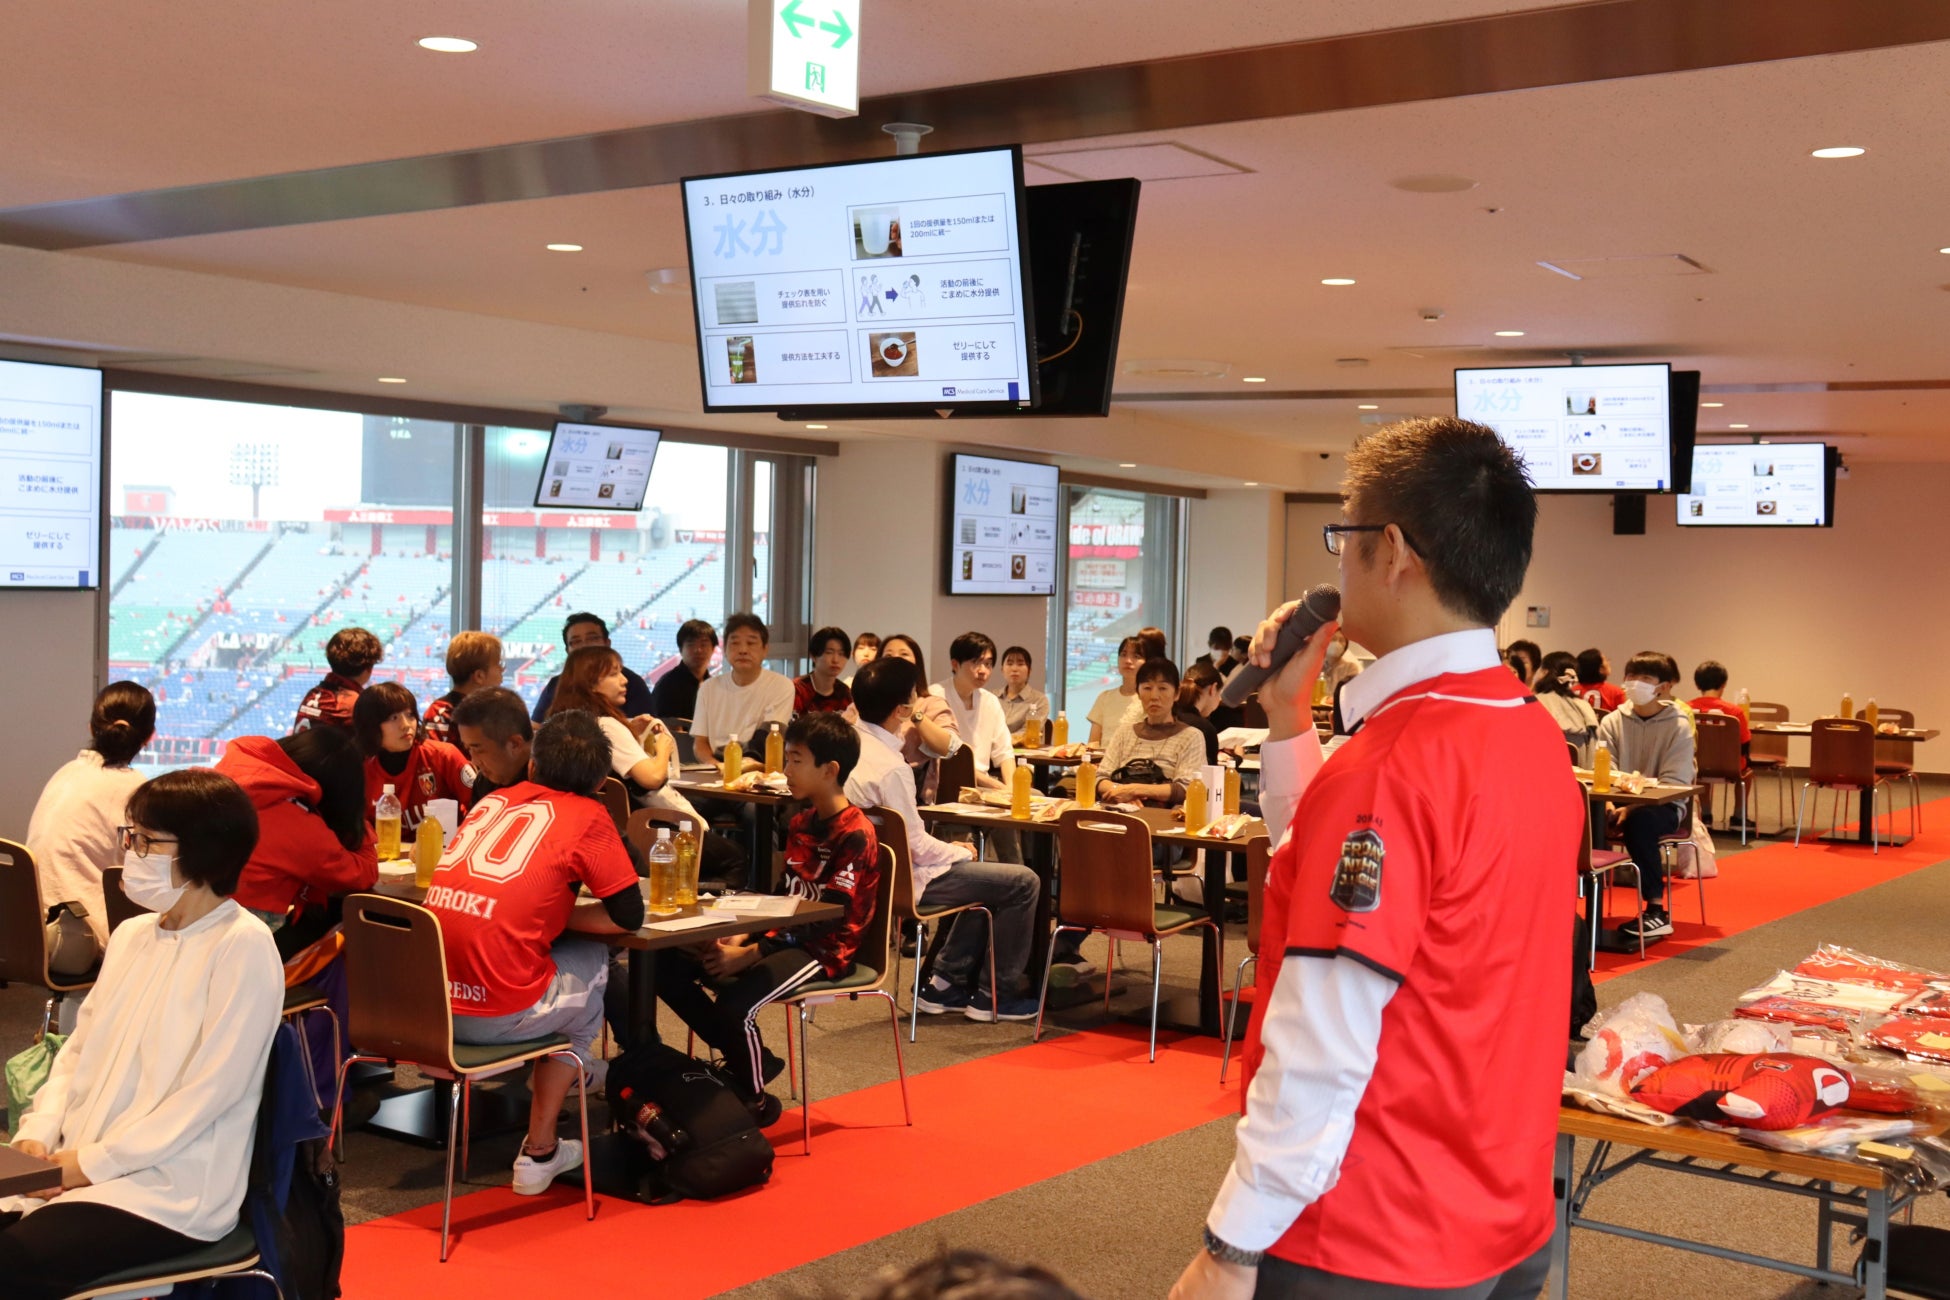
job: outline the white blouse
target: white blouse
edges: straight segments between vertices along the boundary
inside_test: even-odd
[[[44,902],[48,906],[77,901],[87,909],[87,922],[99,945],[106,945],[109,933],[102,887],[102,872],[108,867],[121,865],[123,858],[117,830],[127,822],[126,805],[130,796],[146,779],[128,767],[106,767],[100,753],[87,748],[55,772],[43,789],[30,820],[26,844],[34,859]]]
[[[228,898],[210,913],[179,931],[162,930],[154,913],[131,919],[113,932],[99,978],[81,1008],[77,1025],[14,1136],[42,1143],[51,1154],[73,1148],[90,1186],[63,1192],[57,1200],[106,1204],[198,1240],[216,1241],[235,1226],[247,1184],[254,1131],[273,1034],[281,1021],[284,975],[270,929]],[[0,1211],[30,1212],[50,1202],[16,1196],[0,1199]]]
[[[612,772],[629,788],[640,793],[644,804],[672,811],[694,819],[699,829],[704,829],[705,823],[685,796],[671,786],[671,779],[678,775],[680,754],[672,753],[664,785],[654,790],[647,790],[631,781],[628,775],[637,764],[648,760],[648,754],[626,724],[613,718],[605,716],[598,718],[598,725],[610,743]]]

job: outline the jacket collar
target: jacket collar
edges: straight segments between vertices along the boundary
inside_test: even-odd
[[[1342,688],[1341,709],[1346,728],[1351,732],[1382,704],[1414,685],[1442,675],[1477,672],[1500,664],[1494,631],[1488,628],[1474,628],[1427,638],[1399,648],[1379,658]]]

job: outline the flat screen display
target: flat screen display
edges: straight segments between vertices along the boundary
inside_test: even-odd
[[[1058,469],[1052,466],[956,453],[951,465],[952,503],[947,554],[949,558],[948,592],[952,595],[1054,595],[1058,560]]]
[[[1677,496],[1677,522],[1682,526],[1820,527],[1832,524],[1833,479],[1829,448],[1823,443],[1776,443],[1772,444],[1704,445],[1695,448],[1692,465],[1692,493]]]
[[[1007,410],[1033,402],[1035,366],[1026,277],[1020,153],[1014,147],[685,180],[683,184],[705,411],[817,412],[827,408],[907,408],[916,412],[984,405]]]
[[[100,586],[102,409],[102,378],[100,370],[0,360],[0,588],[92,588]]]
[[[1655,363],[1630,365],[1465,369],[1456,371],[1456,407],[1458,416],[1490,426],[1520,455],[1538,491],[1663,492],[1673,490],[1669,364]]]
[[[601,510],[640,511],[643,507],[660,436],[655,430],[563,422],[556,423],[536,491],[535,506]]]

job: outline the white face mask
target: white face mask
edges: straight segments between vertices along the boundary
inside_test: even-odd
[[[1623,682],[1623,688],[1628,699],[1635,707],[1643,707],[1652,703],[1657,695],[1658,687],[1656,683],[1639,679],[1630,679]]]
[[[158,913],[167,912],[181,897],[185,887],[174,883],[173,855],[162,853],[139,854],[132,849],[125,853],[123,868],[123,888],[128,897],[142,907]]]

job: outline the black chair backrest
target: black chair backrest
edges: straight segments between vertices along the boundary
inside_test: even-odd
[[[34,858],[25,845],[0,839],[0,979],[47,987],[46,910],[42,903]]]

